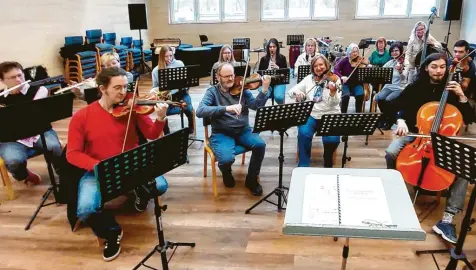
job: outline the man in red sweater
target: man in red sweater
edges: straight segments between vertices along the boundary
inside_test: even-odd
[[[119,68],[105,68],[96,77],[96,82],[102,94],[100,99],[75,113],[72,118],[69,126],[66,158],[69,163],[87,171],[79,181],[78,194],[78,203],[76,213],[79,219],[90,226],[96,236],[105,239],[105,244],[103,258],[107,261],[115,259],[120,253],[120,240],[122,236],[122,230],[112,214],[101,209],[101,195],[98,181],[95,177],[94,168],[99,162],[121,153],[127,126],[128,117],[116,118],[111,113],[114,106],[124,100],[128,82],[126,72]],[[166,119],[167,104],[156,105],[157,120],[153,121],[148,115],[132,115],[125,144],[125,151],[138,146],[138,136],[134,127],[138,126],[147,139],[157,139],[162,132]],[[150,197],[141,186],[133,192],[135,196],[135,208],[139,211],[144,211],[147,207]],[[160,195],[166,192],[167,186],[166,179],[161,176],[156,178],[156,185]]]

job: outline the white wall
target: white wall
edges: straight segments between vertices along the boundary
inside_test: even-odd
[[[476,9],[476,0],[463,0],[462,14],[461,19],[461,31],[460,33],[461,39],[464,39],[471,43],[476,43],[476,13],[475,15]]]

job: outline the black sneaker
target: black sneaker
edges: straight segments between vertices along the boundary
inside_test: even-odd
[[[251,192],[253,195],[257,196],[261,196],[263,192],[262,186],[258,183],[257,178],[252,179],[247,176],[246,178],[245,185]]]
[[[123,235],[123,231],[121,230],[120,234],[117,234],[108,239],[105,240],[105,244],[103,254],[103,259],[106,261],[111,261],[118,257],[120,253],[121,249],[120,244],[120,239],[121,241]]]
[[[235,186],[235,180],[231,172],[231,168],[230,170],[226,170],[222,171],[223,182],[226,187],[231,188]]]
[[[135,209],[139,212],[143,212],[148,208],[149,200],[149,194],[144,189],[142,186],[137,187],[139,188],[134,189],[133,194],[134,192],[135,198],[134,205]]]

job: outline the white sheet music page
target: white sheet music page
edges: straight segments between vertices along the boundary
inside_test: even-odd
[[[310,174],[306,176],[305,182],[303,203],[302,222],[303,223],[325,225],[339,225],[339,212],[337,186],[337,175],[332,175]]]
[[[393,226],[382,181],[380,177],[362,177],[347,175],[340,175],[339,178],[341,215],[341,225],[348,226],[365,226],[386,227],[385,225]]]

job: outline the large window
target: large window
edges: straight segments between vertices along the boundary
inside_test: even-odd
[[[431,7],[439,7],[439,0],[357,0],[356,18],[364,18],[397,17],[426,16],[429,16],[431,13]]]
[[[170,7],[171,9],[170,14],[170,23],[196,23],[235,21],[247,21],[247,0],[170,0],[171,2]]]
[[[337,19],[337,0],[261,0],[261,20],[288,20],[311,19]]]

